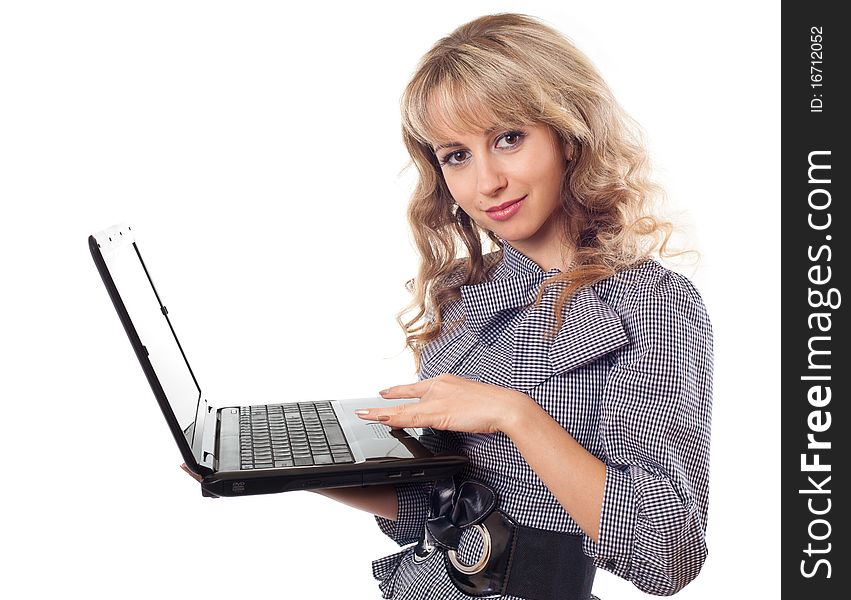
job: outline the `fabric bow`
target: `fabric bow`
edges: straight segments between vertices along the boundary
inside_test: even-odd
[[[508,277],[487,281],[474,286],[462,286],[460,290],[468,329],[484,343],[490,346],[498,338],[512,316],[506,312],[530,305],[534,302],[540,287],[545,280],[558,272],[555,268],[551,271],[524,272]],[[549,288],[546,293],[550,293]]]
[[[430,505],[429,516],[426,522],[426,531],[433,542],[445,549],[457,551],[463,529],[477,524],[483,521],[489,516],[496,506],[495,493],[485,485],[474,481],[466,481],[456,490],[454,480],[450,478],[436,481],[430,497]]]
[[[521,309],[532,306],[539,290],[546,280],[561,273],[557,268],[544,271],[530,259],[506,243],[503,247],[503,261],[497,264],[491,279],[477,284],[460,287],[462,305],[467,336],[450,337],[439,347],[431,351],[431,376],[445,372],[457,373],[460,365],[477,342],[487,346],[492,362],[506,365],[503,369],[490,370],[485,378],[477,375],[480,381],[527,392],[553,375],[565,372],[590,362],[627,344],[629,340],[620,315],[600,295],[593,285],[579,288],[562,310],[562,325],[555,337],[548,335],[555,323],[554,307],[564,284],[548,285],[543,294],[541,304],[518,317]],[[510,327],[514,327],[508,343],[501,346],[495,344]]]
[[[555,268],[545,271],[531,259],[516,249],[510,243],[504,243],[502,259],[496,266],[493,276],[490,280],[471,286],[462,286],[460,290],[468,329],[487,345],[493,344],[511,320],[514,314],[507,312],[533,304],[542,283],[547,279],[561,273],[559,269]],[[548,287],[544,295],[550,295],[551,291]]]

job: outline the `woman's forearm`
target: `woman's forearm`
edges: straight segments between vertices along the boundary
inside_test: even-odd
[[[395,484],[390,484],[378,486],[334,488],[310,490],[347,505],[393,521],[397,520],[397,510],[398,502]]]
[[[583,448],[567,431],[536,403],[530,399],[508,417],[503,430],[508,435],[529,465],[582,530],[596,542],[599,534],[599,526],[606,476],[606,468],[603,462]]]

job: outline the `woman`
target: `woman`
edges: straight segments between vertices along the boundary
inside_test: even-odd
[[[652,594],[673,595],[697,575],[705,559],[712,369],[712,329],[699,294],[687,279],[649,257],[665,253],[672,226],[653,217],[650,203],[657,190],[647,179],[647,157],[628,119],[589,60],[556,31],[529,16],[506,14],[476,18],[440,41],[423,57],[402,98],[403,138],[420,177],[408,211],[422,263],[412,287],[415,318],[402,323],[417,363],[420,382],[382,390],[384,399],[419,398],[419,403],[359,410],[359,416],[395,427],[430,427],[436,430],[437,450],[451,449],[469,456],[469,467],[451,481],[380,488],[325,490],[324,494],[375,513],[381,530],[401,545],[417,544],[372,564],[384,598],[463,598],[490,595],[512,598],[589,598],[595,567],[606,569]],[[492,242],[497,251],[484,252],[483,239]]]

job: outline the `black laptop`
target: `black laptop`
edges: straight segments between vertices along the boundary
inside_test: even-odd
[[[445,478],[462,469],[468,461],[464,455],[434,453],[428,448],[437,448],[435,431],[428,429],[393,429],[380,423],[361,420],[353,412],[358,408],[387,404],[382,398],[361,398],[217,407],[202,391],[179,342],[169,313],[144,262],[131,226],[118,225],[88,237],[91,254],[186,465],[202,476],[202,494],[209,497],[252,495],[318,488],[363,486]]]

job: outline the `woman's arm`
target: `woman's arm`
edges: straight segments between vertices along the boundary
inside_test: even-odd
[[[309,490],[347,505],[393,521],[397,520],[397,495],[395,483],[381,486],[334,488]]]
[[[379,527],[384,534],[401,546],[407,545],[420,539],[427,514],[428,483],[423,481],[412,483],[390,484],[360,488],[356,487],[310,490],[353,507],[373,514]]]

